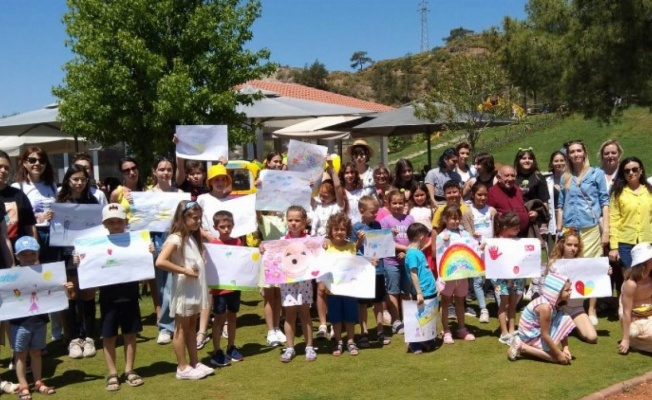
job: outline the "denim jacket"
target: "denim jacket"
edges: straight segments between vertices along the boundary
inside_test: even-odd
[[[595,226],[599,224],[599,220],[602,215],[602,208],[609,205],[609,197],[604,172],[597,168],[591,167],[582,178],[578,186],[577,182],[574,175],[567,190],[565,187],[565,181],[562,176],[561,189],[559,194],[558,209],[562,209],[562,219],[564,227],[572,227],[578,229],[583,229]]]

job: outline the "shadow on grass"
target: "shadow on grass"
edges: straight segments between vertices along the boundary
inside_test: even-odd
[[[246,300],[241,300],[241,304],[246,306],[255,307],[259,306],[259,305],[263,300],[261,299],[259,300],[250,300],[244,301]]]
[[[147,366],[139,366],[136,370],[137,373],[144,378],[149,377],[158,376],[168,374],[175,373],[177,365],[173,363],[165,361],[158,361],[154,363]]]
[[[59,360],[52,360],[43,364],[44,376],[48,377],[48,385],[59,388],[75,384],[85,383],[91,381],[102,380],[106,377],[99,375],[89,374],[84,371],[77,369],[69,369],[64,371],[60,374],[55,374],[56,365],[63,362]]]
[[[238,315],[237,320],[237,327],[253,326],[257,326],[261,325],[264,326],[265,324],[264,318],[257,314],[252,313],[242,314]],[[261,331],[264,331],[264,327]]]

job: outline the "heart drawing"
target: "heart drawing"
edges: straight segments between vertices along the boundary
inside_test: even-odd
[[[575,284],[575,288],[578,293],[583,296],[587,296],[591,294],[595,288],[595,282],[591,281],[584,282],[580,280],[578,280]]]
[[[109,248],[108,247],[107,252],[109,255],[112,255],[112,250],[113,249]]]
[[[319,270],[315,270],[317,271],[312,271],[311,274],[312,276],[317,277],[319,274]]]
[[[518,266],[514,266],[513,269],[513,273],[516,275],[518,275],[520,271],[520,267]]]

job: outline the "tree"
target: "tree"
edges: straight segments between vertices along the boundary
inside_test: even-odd
[[[351,68],[355,69],[357,68],[361,71],[363,68],[365,64],[372,64],[373,60],[369,57],[367,56],[367,52],[365,51],[358,51],[354,52],[350,59],[351,63]]]
[[[242,128],[245,116],[234,111],[237,103],[251,104],[255,95],[236,92],[234,86],[273,72],[275,65],[268,62],[270,52],[265,49],[253,52],[242,47],[252,38],[251,25],[260,14],[260,3],[255,0],[197,0],[187,1],[165,0],[119,0],[108,2],[101,0],[68,0],[69,11],[63,17],[69,39],[66,43],[73,50],[74,58],[63,66],[66,73],[63,85],[53,88],[53,92],[60,100],[60,118],[63,131],[82,135],[92,141],[107,145],[124,142],[135,155],[148,161],[154,153],[169,151],[172,135],[177,124],[229,124],[230,144],[252,141],[253,135]]]
[[[487,54],[469,56],[458,54],[451,57],[446,66],[445,70],[439,74],[438,78],[421,105],[416,107],[415,113],[417,117],[431,121],[442,121],[450,130],[459,130],[464,132],[466,140],[474,151],[481,132],[499,116],[508,116],[510,105],[510,94],[505,73],[500,64],[494,56]]]
[[[296,83],[324,90],[328,89],[326,80],[329,74],[324,64],[319,62],[319,60],[315,60],[309,67],[306,63],[303,70],[294,72],[293,76]]]
[[[466,29],[460,26],[460,27],[453,29],[449,31],[449,36],[442,39],[444,40],[446,44],[450,44],[452,41],[466,37],[474,34],[473,30]]]

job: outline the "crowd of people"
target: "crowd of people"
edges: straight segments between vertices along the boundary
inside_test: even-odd
[[[622,355],[633,349],[652,352],[652,243],[652,187],[646,179],[642,160],[626,156],[616,140],[605,141],[598,151],[599,167],[590,167],[588,150],[581,140],[569,141],[550,155],[547,169],[539,165],[533,148],[519,148],[512,164],[497,165],[491,153],[478,153],[471,159],[471,148],[466,142],[442,152],[436,167],[419,179],[409,159],[398,160],[392,170],[385,165],[370,166],[373,149],[363,140],[357,140],[347,149],[347,159],[337,171],[330,157],[310,209],[293,205],[284,212],[258,212],[258,231],[239,238],[231,236],[235,218],[230,212],[202,213],[207,204],[232,200],[232,181],[223,158],[206,170],[204,162],[160,156],[149,169],[143,169],[133,157],[120,159],[121,180],[109,179],[103,191],[92,184],[92,159],[86,154],[75,155],[61,182],[57,182],[46,151],[30,146],[21,156],[14,172],[8,155],[0,150],[0,259],[4,268],[65,261],[69,306],[66,311],[8,321],[18,385],[3,381],[0,390],[16,393],[24,400],[32,398],[26,376],[30,366],[36,393],[51,394],[56,391],[41,380],[41,352],[46,342],[46,325],[50,323],[51,339],[66,342],[71,359],[95,356],[95,341],[100,337],[108,372],[105,387],[109,392],[121,388],[116,365],[116,338],[120,329],[125,347],[124,383],[136,387],[144,381],[135,371],[136,335],[142,330],[138,281],[81,290],[77,278],[78,258],[73,247],[50,246],[51,203],[102,204],[102,222],[111,235],[128,231],[133,191],[190,192],[190,200],[179,202],[169,232],[151,232],[155,279],[149,282],[157,318],[159,345],[172,343],[178,364],[177,379],[201,379],[215,372],[202,362],[197,353],[211,341],[207,328],[212,327],[212,365],[220,368],[245,359],[237,346],[237,316],[240,306],[241,292],[207,288],[204,243],[259,247],[264,254],[266,240],[324,236],[326,252],[362,255],[365,231],[389,228],[394,233],[395,257],[370,260],[376,269],[375,296],[367,300],[330,294],[325,284],[309,281],[275,285],[260,283],[268,346],[284,346],[280,361],[289,362],[295,358],[296,322],[298,316],[306,340],[305,359],[312,362],[318,357],[312,340],[332,339],[331,355],[357,355],[374,340],[383,346],[392,343],[392,336],[403,333],[401,299],[414,299],[419,303],[440,296],[443,344],[475,340],[464,319],[477,316],[480,323],[489,323],[488,296],[498,302],[499,341],[507,346],[510,361],[525,355],[567,365],[571,359],[567,338],[573,329],[588,344],[597,342],[598,311],[617,311],[622,321],[622,336],[618,350]],[[539,238],[546,256],[542,263],[542,276],[526,285],[525,280],[486,280],[481,277],[444,282],[437,277],[435,249],[462,242],[481,251],[487,238]],[[608,257],[616,301],[589,299],[586,310],[582,301],[570,299],[570,281],[554,269],[558,259]],[[262,162],[264,169],[286,170],[283,154],[272,152]],[[434,349],[433,342],[409,343],[409,352],[417,354]],[[313,305],[319,322],[314,337],[311,310]],[[532,299],[516,319],[519,302]],[[100,311],[100,331],[96,331],[97,297]],[[368,308],[372,308],[375,325],[368,326]],[[477,301],[477,313],[469,300]]]

